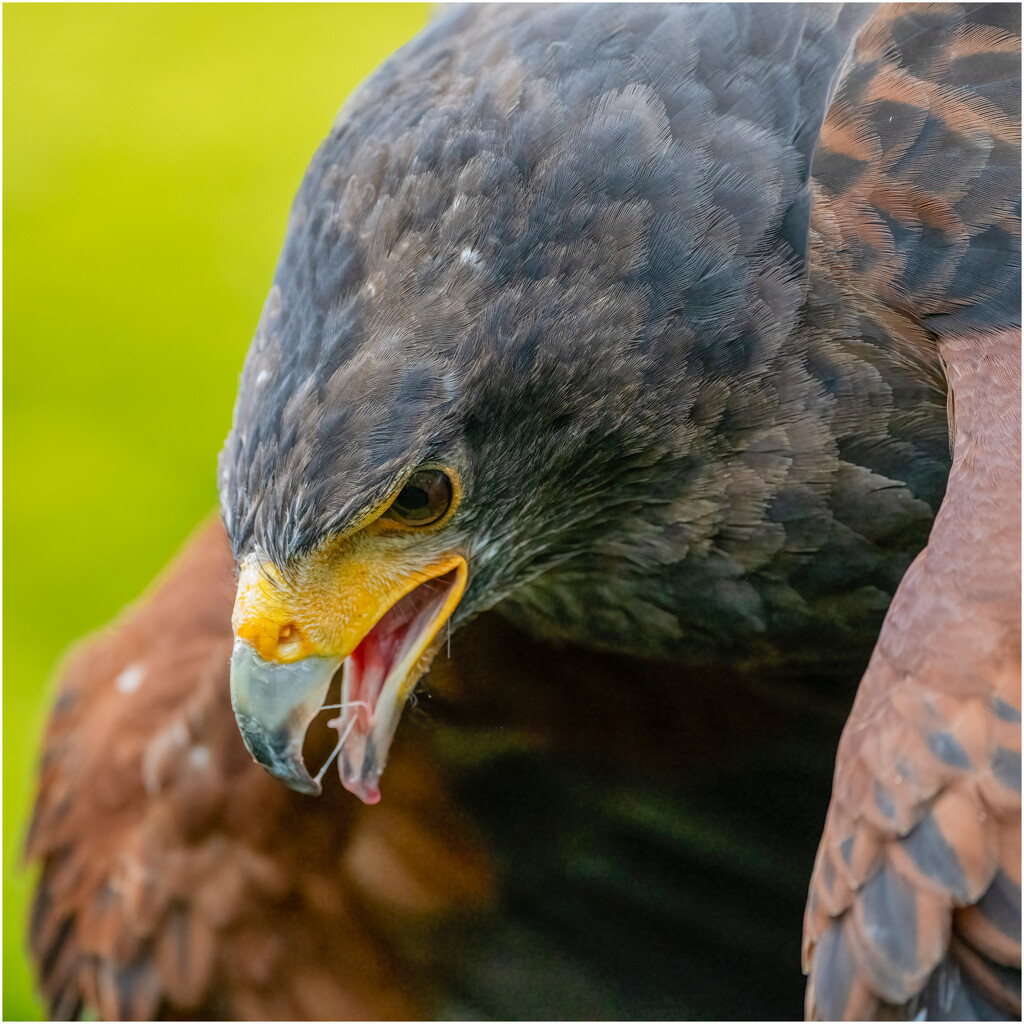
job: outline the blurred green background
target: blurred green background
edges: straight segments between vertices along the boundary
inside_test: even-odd
[[[6,5],[3,10],[4,362],[4,946],[3,1017],[40,1017],[23,941],[32,878],[20,862],[41,732],[60,656],[73,640],[105,623],[144,588],[215,502],[215,458],[229,426],[237,376],[271,279],[292,196],[306,164],[346,95],[384,58],[421,28],[430,14],[427,5],[181,5]]]

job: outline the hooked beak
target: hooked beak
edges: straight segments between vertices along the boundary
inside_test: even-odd
[[[324,703],[332,678],[340,663],[338,659],[311,657],[299,662],[282,664],[264,661],[249,643],[236,639],[231,660],[230,679],[231,703],[245,746],[256,761],[295,790],[312,795],[321,793],[321,782],[309,774],[302,757],[302,746],[307,730]]]
[[[341,714],[328,724],[340,731],[336,750],[342,784],[366,803],[380,801],[379,781],[404,705],[443,640],[443,630],[465,589],[468,573],[464,557],[453,554],[421,569],[393,574],[384,566],[355,565],[347,558],[325,573],[322,567],[303,582],[287,584],[273,567],[249,560],[243,565],[233,619],[236,639],[231,664],[231,703],[245,744],[254,759],[279,779],[302,793],[319,794],[326,763],[314,777],[303,761],[302,746],[308,728],[322,708],[336,670],[344,663]]]

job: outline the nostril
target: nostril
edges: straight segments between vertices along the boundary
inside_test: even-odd
[[[299,658],[310,653],[308,649],[309,646],[302,630],[295,622],[283,624],[278,632],[276,657],[281,660],[286,660]]]
[[[238,639],[248,641],[264,661],[281,662],[297,661],[316,653],[307,633],[296,620],[270,614],[255,613],[246,617],[236,616],[235,634]]]

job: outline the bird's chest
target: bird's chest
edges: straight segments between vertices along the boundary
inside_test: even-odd
[[[801,680],[777,678],[773,688],[719,660],[684,673],[674,664],[536,642],[492,615],[482,617],[456,637],[451,660],[435,666],[418,724],[429,736],[468,828],[485,839],[498,879],[497,902],[452,940],[472,951],[448,961],[458,977],[445,986],[436,1013],[480,1018],[665,1019],[799,1015],[803,988],[798,946],[807,875],[828,797],[831,763],[846,704],[800,699]],[[736,964],[743,964],[744,985],[732,984]]]

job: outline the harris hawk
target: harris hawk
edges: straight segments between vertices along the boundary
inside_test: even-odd
[[[361,86],[314,157],[294,203],[281,259],[246,363],[219,474],[222,522],[205,525],[157,587],[113,628],[71,658],[48,728],[28,853],[42,863],[30,938],[54,1016],[233,1018],[794,1016],[799,1006],[799,922],[840,725],[848,712],[803,922],[807,1015],[820,1018],[1020,1016],[1020,7],[985,5],[473,6],[446,11]]]

